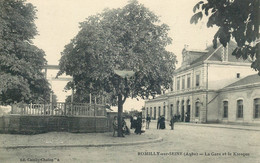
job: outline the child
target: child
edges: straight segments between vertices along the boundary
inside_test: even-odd
[[[144,133],[146,129],[145,123],[146,124],[144,119],[143,118],[142,125],[141,132]]]

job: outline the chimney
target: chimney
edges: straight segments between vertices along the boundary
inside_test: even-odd
[[[228,60],[228,45],[229,47],[228,43],[226,47],[223,47],[222,55],[221,59],[222,57],[222,62],[227,62]]]
[[[184,49],[182,51],[182,66],[186,65],[187,64],[188,56],[189,52],[188,51],[189,45],[185,44],[184,47]]]

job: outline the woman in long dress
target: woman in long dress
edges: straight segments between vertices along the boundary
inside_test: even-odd
[[[165,119],[163,115],[160,120],[160,129],[165,129]]]
[[[141,136],[141,134],[142,120],[140,116],[138,116],[136,126],[135,132],[136,134],[140,134]]]

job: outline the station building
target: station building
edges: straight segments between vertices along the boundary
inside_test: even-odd
[[[260,78],[257,73],[251,67],[251,60],[235,59],[237,58],[231,54],[235,48],[235,43],[231,43],[225,48],[220,44],[215,50],[212,46],[204,50],[192,50],[185,46],[182,52],[182,66],[176,70],[174,74],[172,87],[164,94],[149,100],[145,101],[145,116],[150,115],[152,119],[158,119],[159,116],[164,115],[166,120],[170,120],[172,115],[179,115],[180,121],[187,122],[210,123],[216,123],[220,122],[227,123],[255,123],[260,124]]]

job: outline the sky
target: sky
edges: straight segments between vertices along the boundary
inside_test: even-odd
[[[38,34],[33,41],[35,45],[44,50],[46,54],[46,58],[49,65],[57,65],[61,56],[61,52],[64,50],[64,46],[70,42],[77,34],[79,30],[79,23],[84,21],[88,17],[101,12],[106,8],[121,8],[127,4],[128,0],[71,0],[27,0],[27,2],[32,3],[38,10],[36,14],[37,18],[35,21],[36,27],[37,25]],[[177,67],[179,67],[181,63],[181,52],[185,44],[189,46],[190,49],[205,49],[207,45],[211,44],[216,28],[207,28],[205,24],[207,19],[203,18],[197,25],[190,24],[190,19],[193,14],[193,7],[200,0],[137,0],[142,4],[160,17],[161,22],[166,24],[170,27],[169,36],[173,39],[172,44],[167,47],[168,50],[174,53],[177,57],[178,62]],[[67,95],[71,94],[70,90],[67,94],[63,89],[66,83],[67,82],[50,81],[52,84],[52,88],[58,97],[58,101],[64,101]],[[143,100],[138,101],[134,100],[127,100],[123,108],[127,110],[136,109],[140,109],[144,104]],[[48,73],[49,78],[56,75],[57,71],[53,70],[49,70]]]

